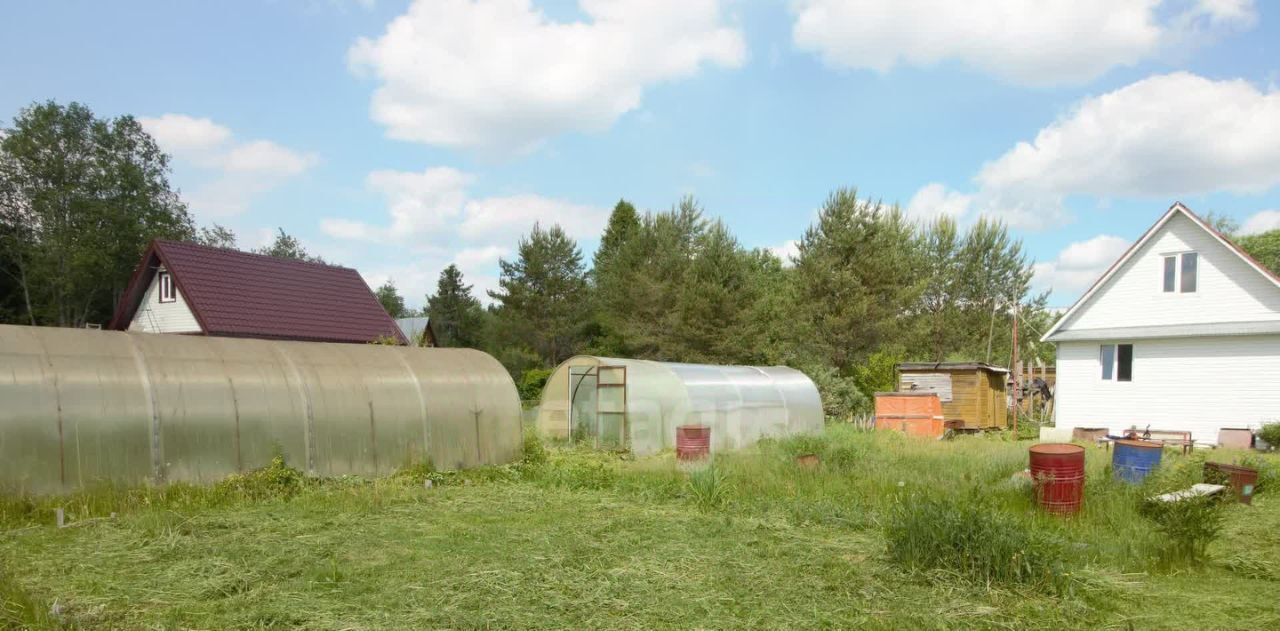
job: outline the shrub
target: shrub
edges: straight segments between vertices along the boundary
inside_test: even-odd
[[[531,368],[524,371],[518,385],[518,389],[519,395],[522,401],[536,401],[541,399],[542,392],[546,383],[554,370],[547,368]]]
[[[284,456],[278,452],[267,466],[244,474],[232,474],[214,486],[216,492],[235,494],[254,499],[282,498],[287,499],[293,497],[303,489],[305,482],[305,477],[302,472],[286,465]]]
[[[527,466],[532,467],[536,467],[541,466],[547,463],[549,457],[548,452],[534,430],[530,429],[524,432],[522,448],[522,463]]]
[[[1279,422],[1264,424],[1257,433],[1257,436],[1267,443],[1273,449],[1280,449],[1280,421]]]
[[[1141,504],[1140,513],[1155,523],[1155,527],[1164,537],[1164,546],[1161,551],[1160,563],[1167,567],[1199,564],[1207,559],[1207,548],[1221,533],[1224,523],[1224,504],[1219,497],[1208,496],[1195,496],[1171,502],[1147,499]]]
[[[1030,587],[1060,593],[1068,590],[1070,583],[1061,542],[1034,528],[1024,519],[1001,511],[977,489],[958,495],[941,495],[925,494],[902,497],[890,510],[885,526],[889,557],[895,563],[911,571],[944,571],[976,582]]]
[[[854,379],[840,375],[834,367],[821,365],[808,365],[800,369],[813,381],[819,392],[825,415],[830,418],[847,419],[857,414],[869,411],[872,405],[867,396],[860,391]]]

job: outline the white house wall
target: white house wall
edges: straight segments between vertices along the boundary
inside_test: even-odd
[[[187,304],[183,295],[175,285],[174,289],[175,301],[159,303],[158,272],[153,274],[147,290],[128,330],[136,332],[163,333],[200,333],[201,329],[193,313]]]
[[[1181,213],[1170,218],[1162,230],[1149,241],[1063,326],[1063,330],[1233,322],[1280,321],[1280,293],[1271,280],[1251,267],[1234,252]],[[1163,255],[1193,251],[1198,252],[1197,290],[1193,293],[1163,292]]]
[[[1280,335],[1268,335],[1134,340],[1132,382],[1102,381],[1098,342],[1061,342],[1058,347],[1055,400],[1057,427],[1106,427],[1114,434],[1130,427],[1191,431],[1196,442],[1216,443],[1219,427],[1258,427],[1261,423],[1280,420]]]

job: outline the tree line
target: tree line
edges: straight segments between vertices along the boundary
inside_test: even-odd
[[[1052,361],[1052,348],[1037,341],[1053,320],[1045,295],[1031,291],[1032,261],[1003,224],[984,219],[962,226],[946,215],[926,222],[911,221],[898,207],[840,188],[829,195],[787,261],[766,249],[744,247],[724,222],[708,214],[693,197],[680,199],[667,210],[641,212],[624,199],[616,204],[591,259],[558,225],[535,225],[520,239],[514,256],[500,261],[499,285],[483,302],[455,264],[444,268],[420,315],[430,316],[439,344],[484,349],[506,365],[527,398],[535,395],[553,366],[575,354],[721,364],[790,365],[808,373],[821,388],[829,413],[843,415],[867,408],[872,393],[893,388],[893,365],[902,360],[985,361],[1006,366],[1012,357],[1012,314],[1019,313],[1021,357]],[[100,120],[84,105],[47,102],[24,108],[0,137],[0,322],[76,327],[108,321],[147,243],[154,238],[188,240],[220,247],[237,247],[236,235],[218,224],[197,228],[180,196],[169,184],[169,158],[131,116]],[[1280,265],[1280,230],[1239,239],[1246,249],[1274,268]],[[322,262],[282,228],[271,245],[253,251],[269,255]],[[414,315],[390,280],[374,292],[393,317]],[[1213,216],[1214,224],[1231,233],[1231,222]]]

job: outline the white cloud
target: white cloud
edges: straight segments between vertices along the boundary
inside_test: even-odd
[[[319,161],[316,155],[296,152],[270,141],[258,140],[238,145],[226,154],[223,163],[227,172],[259,174],[286,177],[301,174]]]
[[[1179,197],[1219,192],[1259,193],[1280,185],[1280,102],[1280,90],[1263,91],[1244,80],[1213,80],[1181,72],[1153,76],[1102,95],[1082,100],[1063,117],[1040,130],[1033,140],[1020,142],[998,158],[984,165],[974,179],[977,190],[969,195],[927,185],[916,195],[922,199],[970,199],[970,208],[1023,228],[1046,228],[1063,223],[1068,216],[1063,203],[1068,196],[1084,195],[1099,198],[1151,198],[1166,202]]]
[[[275,188],[291,177],[298,176],[319,162],[317,154],[293,150],[268,140],[234,141],[231,130],[206,118],[198,118],[182,114],[167,113],[155,118],[142,117],[139,121],[147,132],[152,135],[163,150],[203,172],[207,179],[191,191],[184,191],[183,197],[197,213],[213,217],[229,217],[245,212],[255,196]]]
[[[570,237],[578,238],[598,236],[607,222],[608,210],[576,204],[561,200],[526,194],[513,196],[484,198],[472,200],[466,204],[459,232],[463,237],[471,239],[500,239],[504,241],[513,241],[521,234],[526,233],[536,221],[545,227],[558,223]]]
[[[1059,253],[1055,260],[1035,264],[1033,285],[1041,289],[1052,289],[1055,294],[1073,295],[1088,288],[1123,254],[1130,245],[1129,241],[1120,237],[1105,234],[1083,241],[1071,243]]]
[[[1249,217],[1244,223],[1240,230],[1240,234],[1245,235],[1253,235],[1273,230],[1280,229],[1280,210],[1263,210]]]
[[[779,245],[765,248],[780,259],[784,266],[790,266],[794,263],[794,259],[798,256],[799,252],[798,248],[799,244],[799,240],[788,240]]]
[[[928,221],[939,216],[947,216],[958,219],[967,214],[972,203],[972,196],[960,193],[949,189],[941,183],[930,183],[917,191],[907,205],[905,212],[909,218]]]
[[[141,117],[138,121],[165,151],[178,155],[188,155],[210,151],[218,148],[230,139],[231,131],[226,127],[215,123],[207,118],[197,118],[185,115],[168,113],[154,118]]]
[[[1117,66],[1131,65],[1225,28],[1251,27],[1256,16],[1251,0],[1201,0],[1192,4],[1154,0],[971,0],[967,2],[938,2],[934,0],[798,0],[794,5],[793,40],[798,48],[816,53],[829,65],[887,72],[898,65],[931,66],[950,60],[1017,83],[1040,85],[1084,83]]]
[[[385,196],[391,224],[382,226],[342,218],[326,218],[320,223],[324,232],[336,238],[375,241],[395,241],[425,246],[460,240],[465,243],[487,245],[513,242],[537,223],[547,226],[558,223],[571,237],[580,238],[597,236],[607,221],[608,210],[533,194],[472,198],[467,190],[474,177],[450,167],[432,167],[421,172],[375,171],[367,177],[367,186]]]
[[[419,305],[426,295],[434,291],[439,272],[450,263],[458,265],[477,298],[489,303],[486,291],[498,288],[497,259],[513,255],[512,245],[536,223],[544,225],[559,224],[569,236],[578,239],[598,237],[607,222],[609,210],[532,194],[472,198],[469,189],[476,177],[450,167],[435,167],[416,172],[384,170],[371,172],[366,180],[368,188],[381,194],[387,206],[388,222],[380,224],[344,218],[325,218],[319,223],[323,234],[348,243],[361,242],[378,249],[370,258],[384,258],[389,245],[407,247],[417,259],[411,264],[368,265],[363,277],[374,287],[391,278],[410,305]]]
[[[578,0],[585,21],[555,22],[525,0],[417,0],[376,39],[360,38],[349,50],[349,64],[354,72],[374,76],[380,83],[371,100],[371,118],[386,127],[389,137],[443,146],[495,150],[529,151],[551,136],[568,131],[604,130],[622,115],[639,107],[645,89],[657,83],[693,76],[705,66],[737,67],[743,63],[747,51],[741,33],[723,22],[720,0]]]

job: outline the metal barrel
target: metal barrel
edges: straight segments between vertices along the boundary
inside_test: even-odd
[[[677,459],[685,461],[692,460],[699,460],[707,458],[710,452],[710,441],[711,427],[703,425],[683,425],[676,427],[676,451]]]
[[[1046,443],[1032,446],[1029,451],[1030,459],[1030,469],[1038,502],[1045,511],[1057,514],[1073,514],[1078,512],[1082,506],[1085,477],[1085,449],[1078,445],[1063,443]]]
[[[1236,495],[1238,502],[1244,504],[1251,504],[1259,473],[1257,469],[1242,466],[1223,463],[1206,462],[1204,466],[1204,477],[1206,482],[1215,483],[1224,483],[1230,486]]]
[[[1163,446],[1160,442],[1128,439],[1114,441],[1112,464],[1113,468],[1113,474],[1116,479],[1135,484],[1142,482],[1150,472],[1154,470],[1160,463],[1163,452]]]

